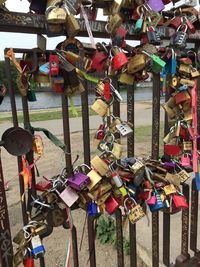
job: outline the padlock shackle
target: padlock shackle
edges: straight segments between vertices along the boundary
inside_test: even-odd
[[[136,207],[137,203],[134,198],[129,196],[130,197],[127,197],[124,201],[124,208],[126,212],[130,212],[130,210],[128,210],[127,205],[127,201],[130,200],[134,203],[134,207],[135,205]]]

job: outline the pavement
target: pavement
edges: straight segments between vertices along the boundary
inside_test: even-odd
[[[136,224],[137,234],[137,250],[140,257],[146,264],[149,267],[151,267],[152,243],[151,241],[152,237],[151,223],[149,223],[146,216]],[[171,234],[170,238],[171,242],[171,248],[170,246],[171,255],[170,262],[174,262],[176,257],[180,254],[181,250],[181,226],[182,222],[181,217],[181,213],[179,213],[171,216],[171,221],[170,225],[171,229]],[[151,125],[152,123],[152,102],[147,102],[139,103],[137,102],[135,106],[135,127]],[[58,120],[54,120],[38,122],[33,122],[32,125],[34,126],[46,128],[56,135],[60,137],[63,133],[63,127],[62,120],[60,119]],[[72,134],[73,132],[72,138],[76,139],[78,135],[76,135],[82,131],[82,118],[70,118],[70,130]],[[160,261],[162,263],[163,244],[166,240],[163,240],[163,214],[161,211],[159,214],[159,220],[160,224],[159,228],[160,240]],[[102,121],[99,116],[91,116],[89,120],[91,130],[97,129],[99,125]],[[0,137],[7,128],[12,127],[12,123],[8,122],[0,123]],[[126,120],[126,106],[121,107],[121,118]],[[161,108],[161,121],[165,120],[164,119],[164,113]],[[46,165],[46,169],[51,163],[47,158]],[[9,205],[15,209],[13,205],[8,198]],[[200,234],[200,222],[197,228]],[[151,215],[149,211],[148,216],[151,222]],[[52,165],[55,161],[56,155],[52,160]],[[13,172],[11,165],[8,171]],[[128,230],[125,230],[125,234],[127,235]],[[12,217],[13,225],[15,220]],[[12,194],[12,190],[7,194]],[[165,265],[160,263],[160,267]],[[14,161],[13,166],[17,164]],[[198,240],[200,246],[200,237]],[[190,183],[191,179],[187,182]],[[53,152],[54,147],[52,147]],[[3,154],[5,152],[2,150]]]

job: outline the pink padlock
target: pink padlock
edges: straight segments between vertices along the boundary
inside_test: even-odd
[[[156,196],[154,195],[150,197],[152,198],[148,199],[150,200],[146,200],[146,203],[150,205],[155,205],[156,203]]]
[[[190,167],[191,165],[190,156],[187,154],[183,154],[181,157],[181,166],[186,167]]]
[[[162,11],[165,7],[165,6],[162,0],[155,0],[157,1],[153,0],[148,0],[147,3],[147,4],[153,11],[157,12]]]

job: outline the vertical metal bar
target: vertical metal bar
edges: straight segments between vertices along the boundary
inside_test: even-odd
[[[130,266],[133,267],[137,267],[137,255],[136,236],[136,224],[133,224],[129,222],[129,226],[130,246]],[[134,96],[134,91],[136,87],[136,85],[132,86],[128,86],[127,89],[127,122],[129,122],[133,124],[133,129],[134,129],[135,123],[135,118],[134,113],[135,109]],[[132,134],[128,136],[127,141],[127,156],[129,157],[133,157],[135,153],[135,146],[134,139],[135,141],[134,130],[133,132]]]
[[[167,266],[171,265],[170,264],[170,231],[171,227],[170,220],[170,214],[164,212],[163,215],[163,242],[163,263]],[[167,113],[165,113],[164,134],[165,136],[169,131],[168,118]],[[169,98],[169,94],[168,85],[169,84],[168,82],[166,88],[165,100],[166,102]],[[167,81],[171,79],[171,74],[169,75],[167,75]]]
[[[152,158],[156,160],[159,156],[159,143],[160,123],[160,75],[158,74],[154,74],[153,77],[153,104],[152,125]],[[152,266],[154,267],[158,267],[159,265],[159,213],[157,212],[153,212],[152,217]]]
[[[190,257],[189,253],[188,252],[189,231],[189,209],[184,209],[182,212],[182,240],[181,245],[182,243],[181,250],[181,254],[185,256],[185,257],[189,259]],[[183,184],[183,193],[187,200],[189,206],[190,199],[189,196],[189,185],[187,184]]]
[[[9,58],[5,58],[5,67],[7,80],[8,84],[8,88],[10,97],[10,101],[11,105],[13,122],[14,127],[18,127],[18,122],[16,104],[15,99],[14,90],[12,82],[12,78],[10,64],[10,60]],[[29,222],[28,221],[26,210],[26,206],[25,201],[21,201],[22,213],[23,220],[23,224],[25,225]],[[22,175],[19,175],[20,196],[20,199],[22,199],[22,196],[24,192],[24,188],[23,179]],[[21,172],[22,168],[22,163],[21,156],[19,156],[18,158],[17,156],[18,168],[19,173]]]
[[[123,243],[123,234],[122,219],[122,215],[120,210],[118,208],[115,214],[116,216],[116,226],[117,244],[117,251],[118,267],[124,267],[124,260]],[[120,117],[120,104],[116,99],[113,104],[113,112],[114,116]],[[112,83],[115,88],[119,91],[119,84],[117,79],[115,78]],[[118,136],[115,137],[118,138]]]
[[[190,227],[190,249],[196,253],[197,253],[197,246],[198,228],[198,203],[199,199],[198,192],[196,187],[196,183],[195,178],[192,180],[191,197],[191,210]]]
[[[88,216],[88,235],[89,249],[90,265],[90,267],[96,267],[96,261],[95,244],[95,235],[94,222],[94,218],[92,216]]]
[[[66,161],[66,165],[69,171],[71,171],[72,167],[71,150],[70,133],[69,118],[68,103],[68,99],[63,93],[62,96],[62,109],[63,123],[64,141],[66,147],[65,156]]]
[[[84,163],[88,165],[90,165],[90,137],[89,120],[89,113],[88,96],[87,81],[84,82],[85,91],[81,94],[82,110],[82,117],[83,135],[83,140],[84,158]]]
[[[63,123],[63,127],[64,141],[66,148],[65,154],[66,166],[69,172],[70,171],[71,173],[73,166],[72,167],[71,151],[70,132],[69,117],[68,102],[68,98],[63,94],[62,95],[62,107]],[[78,267],[79,266],[78,257],[78,250],[77,241],[76,230],[75,226],[73,226],[72,231],[72,238],[73,242],[72,245],[73,251],[74,267]]]
[[[12,240],[11,235],[9,218],[8,214],[8,210],[4,185],[4,181],[2,165],[1,156],[1,149],[0,152],[0,265],[2,264],[3,267],[9,267],[13,265],[13,251]]]
[[[124,267],[124,260],[123,243],[123,238],[122,221],[122,216],[120,208],[119,210],[118,208],[115,214],[116,216],[116,228],[117,244],[117,253],[118,263],[118,267]]]
[[[73,255],[73,259],[74,265],[75,267],[79,267],[78,252],[77,238],[77,234],[76,227],[73,226],[72,231],[72,239]]]

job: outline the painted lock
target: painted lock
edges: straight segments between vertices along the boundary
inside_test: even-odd
[[[157,1],[153,0],[148,0],[147,3],[147,4],[153,11],[157,12],[162,11],[165,7],[165,6],[162,0],[155,0]]]
[[[172,198],[174,203],[176,207],[176,208],[187,209],[189,208],[187,201],[185,197],[185,196],[180,193],[173,195]]]
[[[105,210],[111,215],[115,212],[119,205],[116,199],[111,195],[112,196],[109,196],[105,202]]]
[[[114,47],[111,49],[111,53],[113,54],[112,64],[112,68],[117,71],[119,71],[122,67],[128,63],[128,59],[124,52],[119,48],[118,47]]]
[[[191,160],[189,154],[183,154],[181,157],[181,166],[186,167],[190,167],[191,165]]]
[[[107,55],[102,52],[100,52],[97,50],[96,50],[94,55],[92,59],[92,61],[90,67],[96,70],[97,71],[103,71],[105,67],[105,62],[107,58]]]
[[[149,205],[151,213],[152,212],[154,212],[159,210],[163,208],[164,208],[163,202],[162,201],[160,197],[160,195],[156,190],[155,195],[156,199],[156,203],[153,205]]]
[[[59,196],[65,204],[69,207],[70,207],[77,201],[79,197],[78,195],[71,187],[67,186],[66,187],[63,191],[63,192],[60,193]]]
[[[49,67],[50,71],[49,72],[51,76],[58,75],[59,71],[59,60],[58,55],[52,55],[52,53],[49,57]]]
[[[76,173],[73,174],[75,175],[70,176],[67,181],[68,185],[74,189],[78,190],[79,191],[83,190],[83,189],[89,185],[91,181],[90,182],[90,177],[84,174],[85,173],[78,172]]]

